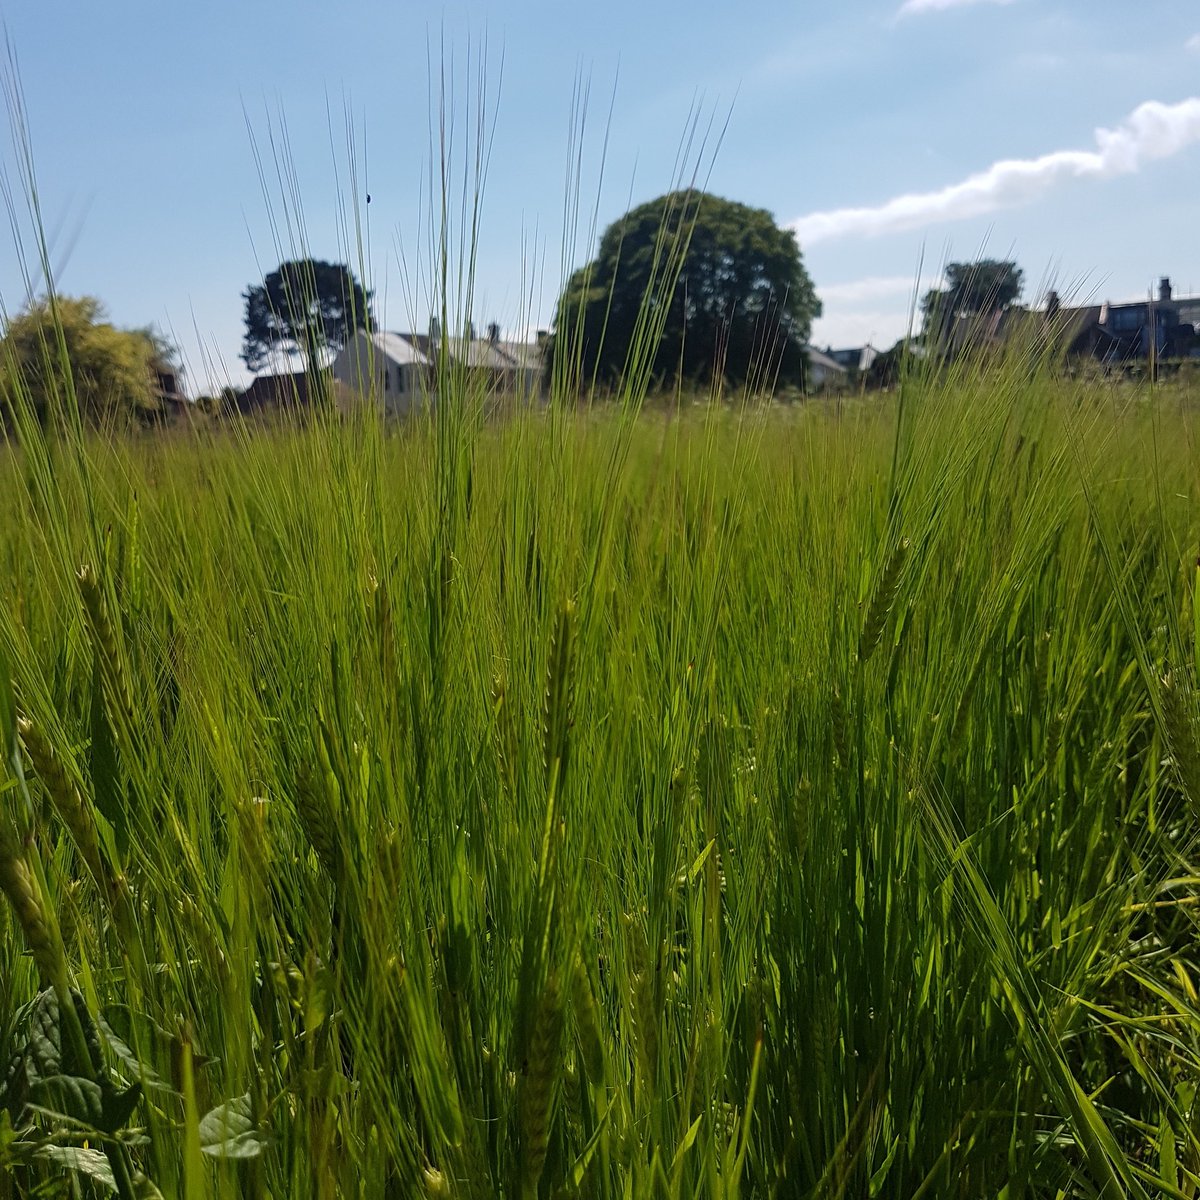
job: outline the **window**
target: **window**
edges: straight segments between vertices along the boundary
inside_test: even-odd
[[[390,369],[385,368],[384,377],[384,391],[387,392],[391,390],[391,376]]]
[[[1126,333],[1135,331],[1141,328],[1145,320],[1145,310],[1139,307],[1117,309],[1112,313],[1111,322],[1114,332]]]
[[[396,374],[396,391],[402,395],[405,390],[405,373],[403,367],[398,367]]]

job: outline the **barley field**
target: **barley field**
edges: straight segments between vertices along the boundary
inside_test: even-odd
[[[1194,1197],[1200,1184],[1200,967],[1196,931],[1198,537],[1196,409],[1188,391],[1072,382],[1014,369],[907,380],[897,392],[821,405],[548,406],[485,422],[464,394],[405,426],[364,415],[269,431],[223,425],[126,439],[68,432],[0,451],[0,1031],[0,1196],[241,1197],[898,1197]]]

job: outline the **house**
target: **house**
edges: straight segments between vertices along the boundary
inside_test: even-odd
[[[833,358],[830,354],[821,351],[812,346],[805,346],[805,352],[807,360],[806,381],[806,390],[813,391],[827,386],[845,383],[848,375],[847,368]]]
[[[155,364],[152,368],[154,393],[156,400],[166,407],[178,406],[187,402],[180,380],[180,373],[172,366],[161,364]]]
[[[151,367],[153,406],[142,414],[142,418],[148,423],[157,424],[169,423],[187,415],[191,409],[191,404],[183,391],[180,378],[181,373],[172,366],[158,362]]]
[[[332,372],[335,379],[349,387],[356,395],[380,398],[386,412],[400,414],[407,413],[428,389],[432,360],[419,348],[411,334],[358,330],[333,360]]]
[[[1157,297],[1129,303],[1063,307],[1056,292],[1049,293],[1042,319],[1071,358],[1090,357],[1107,366],[1120,366],[1153,359],[1156,363],[1200,356],[1196,327],[1200,320],[1200,297],[1176,298],[1169,276],[1160,280]]]
[[[929,351],[944,359],[952,360],[968,355],[988,355],[1004,353],[1005,348],[1017,343],[1028,335],[1030,328],[1030,310],[1020,304],[977,312],[954,313],[941,321],[940,326],[931,333],[926,332],[924,339]]]
[[[313,399],[310,378],[305,372],[257,376],[246,389],[233,398],[234,406],[239,413],[246,415],[282,410],[308,409]]]
[[[425,400],[436,399],[438,371],[460,372],[476,381],[482,380],[489,394],[517,395],[532,398],[540,393],[543,370],[543,344],[501,339],[499,324],[490,324],[485,338],[476,337],[472,326],[465,336],[442,336],[436,318],[427,333],[360,331],[340,350],[332,365],[333,378],[352,389],[356,395],[380,399],[386,411],[401,416]]]
[[[499,349],[512,363],[512,381],[515,392],[528,397],[536,397],[540,394],[546,371],[546,359],[547,331],[539,331],[535,342],[500,340],[498,336],[498,327],[492,326],[489,330],[489,336],[494,328],[497,335],[496,343]]]
[[[880,352],[869,343],[863,346],[836,350],[828,347],[824,353],[846,371],[850,377],[856,379],[864,375],[870,368]]]

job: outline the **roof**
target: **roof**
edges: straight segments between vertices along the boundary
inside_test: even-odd
[[[846,370],[841,364],[827,354],[811,346],[806,346],[806,352],[810,366],[820,368],[828,372],[833,372],[844,374]]]
[[[434,366],[437,362],[443,345],[452,364],[474,369],[502,372],[518,370],[540,370],[543,360],[541,346],[536,343],[483,339],[435,338],[428,334],[393,331],[364,332],[379,353],[396,365]]]
[[[428,362],[436,362],[444,348],[451,363],[471,369],[482,369],[500,371],[512,370],[516,364],[498,349],[498,344],[484,339],[465,339],[457,337],[433,338],[428,334],[405,334],[404,337],[416,346]]]
[[[1181,323],[1192,324],[1200,319],[1200,297],[1176,297],[1168,301],[1149,298],[1122,302],[1107,302],[1077,307],[1061,307],[1056,314],[1056,319],[1087,324],[1097,322],[1103,324],[1112,313],[1125,311],[1138,310],[1148,313],[1151,306],[1158,310],[1173,310]]]
[[[1080,307],[1061,308],[1051,315],[1047,314],[1055,329],[1072,338],[1076,337],[1090,326],[1101,324],[1104,316],[1105,305],[1089,305]]]
[[[265,407],[308,406],[310,399],[309,378],[304,372],[299,373],[264,375],[256,377],[237,399],[236,406],[243,414]]]
[[[530,370],[540,370],[544,364],[543,346],[537,343],[516,341],[502,341],[496,344],[502,353],[510,359],[519,369]]]
[[[832,350],[827,350],[828,356],[848,370],[865,371],[869,369],[879,354],[878,350],[869,343],[864,346]]]
[[[429,358],[414,344],[413,335],[395,332],[378,331],[366,334],[379,352],[398,365],[413,365],[426,366],[430,365]]]

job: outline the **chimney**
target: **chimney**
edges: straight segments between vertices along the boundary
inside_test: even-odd
[[[1159,285],[1159,291],[1158,302],[1161,304],[1169,304],[1172,300],[1172,285],[1169,277],[1161,277]]]
[[[499,342],[500,334],[500,328],[499,324],[493,321],[487,326],[487,336],[489,343],[494,345]]]
[[[432,341],[436,342],[440,335],[440,324],[437,317],[431,316],[429,322],[429,336]]]
[[[1046,314],[1047,318],[1052,319],[1059,313],[1061,306],[1061,300],[1057,290],[1052,290],[1047,294],[1046,301]]]
[[[468,322],[467,331],[468,329],[468,340],[473,343],[476,339],[476,329],[473,320]]]
[[[536,332],[536,342],[539,347],[545,344],[549,337],[549,331],[546,329],[538,329]]]

